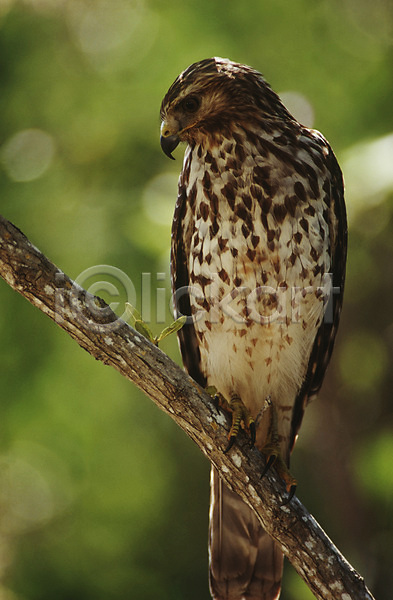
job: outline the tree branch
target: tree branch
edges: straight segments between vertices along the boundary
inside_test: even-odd
[[[21,231],[0,216],[0,275],[8,284],[51,318],[95,358],[113,367],[139,387],[186,432],[218,470],[228,486],[237,492],[255,512],[264,528],[278,543],[284,553],[319,600],[374,600],[360,575],[355,571],[296,497],[289,504],[283,506],[284,486],[272,469],[261,481],[260,474],[264,458],[256,448],[251,448],[245,435],[241,433],[235,446],[226,454],[228,427],[227,417],[215,409],[209,395],[203,390],[165,354],[115,315],[106,303],[88,293],[76,284],[34,247]]]

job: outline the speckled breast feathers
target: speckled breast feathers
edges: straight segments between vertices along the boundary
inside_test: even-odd
[[[210,95],[204,117],[191,118],[191,126],[184,133],[189,144],[185,156],[173,229],[172,265],[174,288],[188,286],[187,303],[177,303],[178,311],[188,310],[193,318],[194,353],[203,381],[214,386],[227,396],[238,393],[255,417],[269,396],[280,413],[280,434],[287,449],[291,442],[292,413],[307,373],[314,344],[322,323],[333,284],[331,273],[338,236],[338,224],[333,186],[337,186],[337,177],[332,176],[330,165],[336,165],[331,149],[321,134],[301,126],[289,114],[258,74],[255,87],[262,95],[261,101],[247,99],[235,109],[232,104],[242,102],[242,95],[226,96],[222,80],[215,93],[209,93],[213,77],[204,86],[202,93]],[[179,104],[199,89],[192,75]]]

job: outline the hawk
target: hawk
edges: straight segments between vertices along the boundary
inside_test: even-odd
[[[319,390],[331,354],[340,316],[345,272],[347,233],[342,174],[332,150],[321,133],[302,126],[288,111],[260,73],[250,67],[220,58],[210,58],[193,64],[180,74],[168,90],[161,105],[161,147],[169,157],[180,141],[187,143],[172,227],[171,272],[176,314],[189,316],[187,323],[178,334],[185,369],[202,386],[213,386],[233,413],[231,444],[240,424],[254,434],[256,446],[280,467],[279,472],[290,490],[296,484],[286,467],[308,402]],[[209,537],[210,590],[214,600],[271,600],[279,597],[284,556],[242,499],[223,484],[216,470],[212,467]]]

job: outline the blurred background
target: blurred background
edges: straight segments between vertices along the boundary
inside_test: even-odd
[[[1,213],[15,224],[67,274],[110,302],[120,315],[127,300],[138,306],[156,334],[170,321],[169,266],[170,227],[183,148],[175,150],[176,162],[168,161],[159,148],[159,110],[162,97],[178,73],[194,61],[216,55],[247,63],[260,70],[299,120],[322,131],[333,146],[345,175],[349,222],[348,276],[342,322],[334,355],[320,397],[308,408],[291,467],[299,482],[298,495],[356,569],[360,571],[378,600],[390,600],[393,587],[393,438],[392,398],[393,315],[393,4],[388,0],[267,0],[200,2],[147,0],[0,0],[0,181]],[[154,404],[115,371],[95,361],[51,321],[0,280],[0,600],[132,599],[207,600],[207,534],[210,466],[196,447]],[[282,600],[307,600],[313,597],[290,565],[286,565]],[[163,343],[162,349],[180,363],[174,335]]]

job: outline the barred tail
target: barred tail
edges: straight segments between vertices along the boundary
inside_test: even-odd
[[[211,479],[211,494],[209,536],[210,591],[214,600],[277,600],[280,594],[283,565],[283,556],[278,546],[263,529],[254,514],[238,495],[227,488],[220,478],[216,470],[212,466]]]

